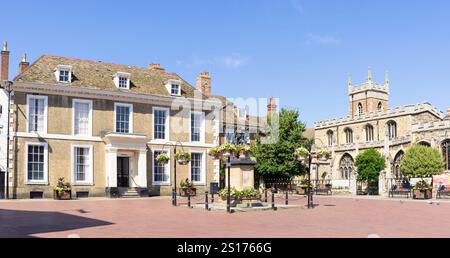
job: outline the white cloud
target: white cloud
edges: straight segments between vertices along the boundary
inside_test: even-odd
[[[209,58],[202,58],[197,56],[193,56],[190,60],[186,61],[182,60],[177,60],[177,65],[184,66],[189,68],[201,66],[220,66],[232,69],[236,69],[248,63],[249,59],[238,54],[233,54],[229,55]]]
[[[337,45],[341,43],[341,40],[332,36],[326,36],[311,34],[312,33],[308,34],[307,33],[307,38],[306,43],[309,45],[313,44],[324,45]]]
[[[290,0],[291,4],[294,8],[295,9],[301,14],[304,14],[305,10],[303,4],[301,0]]]

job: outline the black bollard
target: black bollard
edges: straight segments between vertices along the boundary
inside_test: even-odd
[[[205,208],[208,212],[209,208],[208,199],[208,193],[209,195],[208,191],[205,191]]]
[[[276,210],[275,201],[275,194],[276,193],[272,192],[272,209],[275,210]]]
[[[175,191],[173,188],[172,195],[172,205],[175,206]]]
[[[269,202],[268,201],[268,192],[266,187],[265,192],[265,203]]]
[[[286,195],[285,204],[288,205],[289,205],[289,193],[290,192],[286,191]]]
[[[215,202],[214,197],[214,192],[211,192],[211,203],[214,203]]]
[[[188,207],[191,208],[191,196],[192,195],[188,194]]]

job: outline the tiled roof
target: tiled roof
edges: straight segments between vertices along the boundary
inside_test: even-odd
[[[131,66],[115,64],[97,61],[82,60],[78,59],[55,56],[44,55],[35,62],[21,74],[15,78],[15,81],[22,82],[52,84],[58,84],[54,72],[58,65],[67,65],[72,66],[73,79],[70,85],[75,86],[94,88],[115,91],[124,91],[117,88],[114,83],[113,79],[117,72],[121,72],[130,73],[130,92],[152,95],[171,96],[165,86],[168,79],[181,80],[182,96],[187,97],[194,97],[194,91],[202,97],[201,93],[175,73],[168,73],[163,70],[151,70],[146,68]]]

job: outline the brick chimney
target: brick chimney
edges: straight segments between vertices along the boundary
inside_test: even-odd
[[[449,109],[448,107],[447,114],[450,118],[450,108]]]
[[[22,56],[22,59],[19,65],[19,69],[20,73],[22,73],[28,68],[30,64],[27,60],[27,56],[25,52]]]
[[[267,115],[268,117],[272,117],[274,113],[275,113],[277,109],[277,105],[276,100],[274,97],[270,97],[269,100],[267,108],[268,108],[267,113]]]
[[[204,95],[208,97],[211,97],[211,78],[209,74],[209,72],[202,72],[197,78],[196,84],[196,88]]]
[[[7,42],[5,41],[3,44],[3,48],[1,52],[1,71],[0,80],[3,81],[7,81],[9,78],[9,59],[10,53],[8,50],[7,46]]]
[[[149,70],[155,71],[159,71],[164,72],[165,70],[164,68],[159,65],[161,64],[150,64],[149,66]]]

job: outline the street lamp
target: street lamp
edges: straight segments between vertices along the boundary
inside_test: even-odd
[[[319,161],[325,162],[329,160],[330,159],[330,155],[323,152],[316,152],[314,146],[311,146],[310,150],[308,150],[304,148],[299,148],[296,152],[297,157],[300,162],[305,166],[307,161],[308,163],[307,185],[308,209],[314,208],[313,198],[311,188],[311,176],[312,160],[315,159],[317,160],[316,164],[317,176],[318,174],[318,170],[320,165]]]
[[[172,204],[173,206],[177,206],[177,161],[175,155],[176,157],[177,152],[177,148],[179,145],[182,149],[182,150],[184,154],[184,148],[181,142],[179,141],[178,141],[174,144],[170,142],[164,144],[163,147],[163,151],[166,146],[172,146],[174,149],[174,160],[173,164],[174,172],[174,186],[172,192]],[[186,159],[186,165],[188,161]]]
[[[8,98],[7,117],[7,143],[6,172],[6,199],[9,199],[9,162],[10,150],[9,146],[10,142],[10,111],[11,97],[13,82],[11,81],[5,81],[1,84],[0,85],[0,89],[4,89],[8,94]]]

